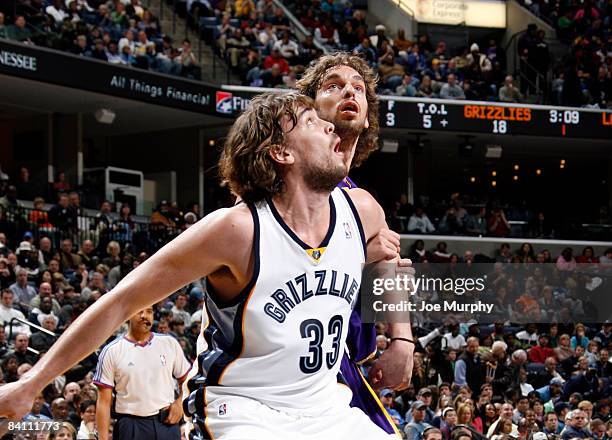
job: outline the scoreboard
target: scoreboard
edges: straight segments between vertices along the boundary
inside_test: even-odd
[[[398,98],[387,96],[380,96],[380,127],[420,130],[459,132],[471,132],[481,134],[542,136],[612,140],[612,111],[608,110],[497,103],[407,98]]]

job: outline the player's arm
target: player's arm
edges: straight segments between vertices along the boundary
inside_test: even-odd
[[[397,389],[406,388],[409,384],[412,372],[414,344],[406,341],[395,340],[370,370],[370,378],[375,387],[389,387]],[[369,251],[373,239],[380,235],[381,230],[388,229],[383,209],[367,191],[358,188],[350,190],[349,194],[361,218]],[[391,337],[413,340],[412,332],[408,312],[398,312],[394,313],[388,312],[386,317],[389,325],[389,332]],[[397,261],[396,272],[402,272],[414,275],[410,260],[401,260],[397,251],[395,258],[382,260],[384,265],[391,261]],[[396,301],[409,299],[409,292],[390,292]],[[389,272],[384,268],[382,272]]]
[[[216,211],[188,229],[131,272],[110,292],[104,295],[75,320],[41,360],[19,381],[0,388],[0,417],[20,417],[28,411],[36,393],[52,380],[95,350],[125,321],[139,310],[158,302],[190,282],[208,275],[220,269],[228,269],[237,280],[246,280],[251,258],[254,226],[251,214],[247,206],[243,204],[235,207]]]
[[[103,387],[99,387],[98,399],[96,405],[96,423],[98,434],[98,440],[108,440],[110,424],[110,418],[112,399],[112,388]]]

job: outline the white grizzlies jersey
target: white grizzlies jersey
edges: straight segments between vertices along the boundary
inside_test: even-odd
[[[253,280],[232,303],[220,304],[209,282],[205,305],[208,321],[204,333],[207,349],[199,357],[198,375],[193,378],[189,387],[191,391],[201,385],[199,392],[191,394],[186,408],[196,406],[205,400],[205,389],[216,395],[231,395],[252,398],[273,408],[298,411],[305,415],[333,405],[341,357],[344,352],[350,314],[359,294],[362,265],[365,261],[365,247],[364,232],[355,207],[344,190],[335,189],[330,196],[330,224],[323,242],[314,249],[303,243],[285,223],[271,201],[263,201],[251,206],[255,227],[254,251],[255,261]],[[201,408],[192,408],[186,412],[194,413]]]

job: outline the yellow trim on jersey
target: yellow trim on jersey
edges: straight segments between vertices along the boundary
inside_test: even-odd
[[[251,297],[256,287],[256,282],[252,288],[247,297],[245,301],[244,308],[242,314],[241,325],[242,345],[241,350],[238,356],[234,359],[224,368],[219,377],[218,381],[218,385],[222,385],[222,380],[225,374],[231,365],[238,359],[242,356],[245,348],[244,329],[244,325],[247,309],[248,304]]]
[[[358,365],[361,365],[371,359],[376,355],[377,350],[376,349],[366,357],[361,360],[356,361],[354,362]]]
[[[207,406],[206,391],[206,387],[203,387],[204,408],[204,427],[208,435],[211,440],[214,440],[214,436],[213,436],[211,431],[208,426],[207,421],[208,415]]]
[[[313,261],[317,262],[318,263],[322,257],[326,249],[326,247],[321,247],[317,248],[307,249],[306,251]]]
[[[375,401],[383,412],[383,413],[392,427],[394,431],[398,438],[402,439],[402,436],[400,432],[384,407],[379,399],[377,395],[372,389],[370,385],[362,374],[358,367],[357,370],[364,383],[371,394]]]

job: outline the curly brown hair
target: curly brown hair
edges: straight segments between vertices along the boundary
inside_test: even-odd
[[[281,123],[285,116],[292,122],[290,132],[297,123],[297,116],[299,107],[314,108],[314,101],[305,95],[294,92],[290,93],[269,92],[256,96],[249,107],[235,122],[229,132],[219,162],[219,172],[223,183],[228,184],[231,191],[247,202],[255,202],[279,193],[283,190],[284,186],[282,171],[277,163],[271,158],[270,151],[283,151],[282,141],[284,132]]]
[[[379,101],[376,92],[376,87],[378,80],[378,76],[374,70],[370,67],[364,59],[359,56],[351,54],[347,52],[338,52],[326,55],[319,58],[314,65],[308,68],[301,79],[296,84],[298,90],[305,95],[314,100],[324,78],[326,72],[331,68],[344,65],[351,67],[361,75],[364,80],[366,87],[366,97],[368,104],[368,115],[369,127],[360,134],[352,164],[353,167],[357,167],[374,151],[378,148],[379,118]]]

